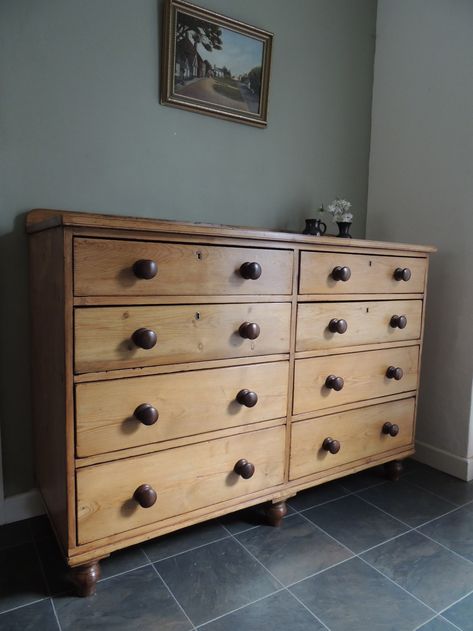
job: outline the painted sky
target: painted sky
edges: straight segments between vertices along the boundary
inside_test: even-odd
[[[214,51],[208,52],[200,43],[197,46],[198,51],[202,58],[208,60],[211,64],[221,68],[225,66],[236,76],[249,72],[253,67],[262,65],[263,43],[252,38],[227,29],[222,28],[222,33],[223,49],[220,51]]]

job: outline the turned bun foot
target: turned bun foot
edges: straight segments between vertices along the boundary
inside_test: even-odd
[[[389,480],[394,481],[398,481],[403,470],[403,465],[402,461],[398,460],[394,460],[384,464],[385,475]]]
[[[75,567],[71,568],[72,580],[76,587],[77,595],[83,597],[93,596],[96,592],[96,584],[101,575],[99,561],[91,561],[91,562]]]
[[[287,506],[285,501],[281,501],[276,503],[272,503],[266,506],[265,511],[266,518],[269,525],[276,527],[280,526],[284,517],[287,513]]]

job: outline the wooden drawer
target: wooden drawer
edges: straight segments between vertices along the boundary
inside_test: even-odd
[[[362,293],[366,294],[377,293],[422,293],[424,289],[426,266],[426,259],[422,258],[360,254],[301,252],[300,281],[299,294],[345,294]],[[334,280],[331,272],[337,267],[348,267],[352,273],[348,281]],[[394,274],[397,268],[408,268],[412,275],[408,281],[396,280]]]
[[[164,295],[200,295],[291,294],[292,288],[293,251],[287,250],[248,248],[186,244],[76,238],[74,244],[74,293],[79,296],[103,296],[114,295],[141,296]],[[141,260],[155,261],[158,273],[151,279],[139,278],[134,272],[134,264]],[[261,267],[261,275],[257,280],[245,279],[240,272],[240,266],[246,262],[257,262]]]
[[[414,398],[410,398],[322,417],[293,423],[290,462],[290,479],[295,479],[323,471],[358,460],[410,445],[413,441],[414,408]],[[331,438],[340,442],[340,450],[335,455],[325,450],[322,446],[326,438]],[[388,422],[399,426],[399,433],[395,436],[383,433],[383,425]]]
[[[289,352],[289,331],[291,307],[290,303],[252,304],[232,304],[132,307],[79,308],[75,310],[75,369],[78,373],[133,367],[282,353]],[[144,327],[155,332],[158,338],[155,346],[147,350],[138,347],[132,340],[134,332]],[[241,338],[239,327],[246,322],[257,323],[260,328],[260,335],[254,340]]]
[[[303,413],[382,396],[415,390],[417,387],[419,346],[411,346],[328,356],[295,360],[294,414]],[[326,387],[326,380],[331,374],[344,380],[343,388],[338,391]],[[386,373],[389,366],[400,367],[404,376],[399,380],[387,377]]]
[[[76,388],[76,454],[81,457],[212,431],[250,424],[261,421],[287,417],[288,361],[243,366],[141,377],[100,382],[78,384]],[[151,404],[159,414],[158,420],[151,425],[144,424],[133,413],[142,404]],[[257,403],[252,407],[247,407],[235,399],[244,388],[257,394]]]
[[[296,351],[303,351],[336,348],[354,345],[420,339],[421,330],[422,300],[394,300],[392,301],[381,301],[310,303],[302,303],[298,305],[297,324]],[[330,329],[329,326],[332,320],[345,320],[348,329],[342,334]],[[407,323],[404,328],[399,328],[390,324],[398,324],[391,319],[395,316],[405,316]]]
[[[284,471],[285,427],[278,427],[167,450],[147,455],[84,468],[77,471],[78,534],[79,543],[85,543],[201,508],[243,496],[282,483]],[[135,490],[142,484],[150,484],[157,493],[157,502],[149,508],[142,508],[133,498]],[[255,466],[254,475],[247,480],[233,472],[235,464],[243,457]]]

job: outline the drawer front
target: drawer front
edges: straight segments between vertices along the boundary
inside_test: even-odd
[[[422,300],[396,300],[390,301],[307,303],[298,304],[296,350],[305,351],[345,347],[346,346],[419,339],[421,332]],[[344,320],[346,324],[346,329],[343,333],[345,326],[340,320]],[[403,315],[405,320],[401,319]]]
[[[81,457],[223,429],[255,423],[261,421],[287,417],[288,361],[263,364],[150,376],[99,382],[78,384],[76,388],[76,454]],[[157,420],[153,411],[140,409],[143,404],[151,405],[157,411]],[[246,390],[257,394],[256,405],[250,394],[240,394]],[[147,426],[146,421],[153,423]]]
[[[292,427],[290,466],[290,479],[295,479],[323,471],[364,458],[368,458],[381,453],[410,445],[413,441],[415,398],[411,398],[360,409],[294,423]],[[341,443],[338,453],[332,453],[323,448],[324,442],[328,437]],[[398,435],[392,436],[382,430],[386,422],[398,426]]]
[[[294,414],[304,413],[377,397],[415,390],[417,386],[419,347],[414,346],[327,356],[295,360]],[[328,376],[342,377],[344,386],[340,391],[326,386]],[[404,374],[400,380],[387,377],[387,371],[389,367],[401,368]]]
[[[293,251],[283,250],[183,244],[76,238],[74,245],[74,291],[77,296],[117,295],[136,296],[167,295],[201,295],[290,294],[292,290]],[[241,266],[248,262],[258,263],[262,272],[258,279],[245,279],[240,270]],[[142,270],[134,264],[142,260],[155,262],[156,268],[144,268],[157,273],[151,278],[141,278]]]
[[[84,372],[238,357],[244,357],[288,352],[291,305],[287,303],[254,304],[196,305],[174,306],[79,308],[75,310],[75,371]],[[156,336],[156,343],[151,349],[140,348],[134,341],[136,332],[143,328],[153,331]],[[242,337],[238,331],[245,322],[256,323],[261,331],[255,340]]]
[[[334,253],[302,252],[301,257],[300,282],[299,294],[329,294],[374,293],[422,293],[424,289],[426,266],[426,259],[421,258],[356,254]],[[347,281],[333,279],[332,272],[337,267],[348,267],[351,273]],[[410,269],[411,276],[408,281],[396,280],[394,272],[398,269]]]
[[[284,470],[285,428],[281,426],[271,429],[251,432],[237,436],[181,447],[147,455],[81,469],[77,473],[78,531],[79,543],[85,543],[138,527],[246,495],[282,483]],[[157,501],[150,508],[142,508],[134,499],[135,490],[143,484],[149,484],[157,493]],[[254,476],[245,480],[233,471],[236,463],[244,458],[255,466]]]

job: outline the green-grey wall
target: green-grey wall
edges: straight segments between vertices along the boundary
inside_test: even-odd
[[[154,0],[4,0],[0,1],[0,300],[1,304],[0,403],[6,496],[25,490],[33,486],[29,384],[26,252],[22,213],[35,206],[154,217],[195,220],[299,230],[312,209],[340,194],[351,200],[357,213],[353,234],[364,235],[370,125],[372,74],[375,40],[376,0],[201,0],[205,6],[275,33],[269,100],[269,126],[263,130],[161,106],[158,101],[159,36],[161,5]]]

